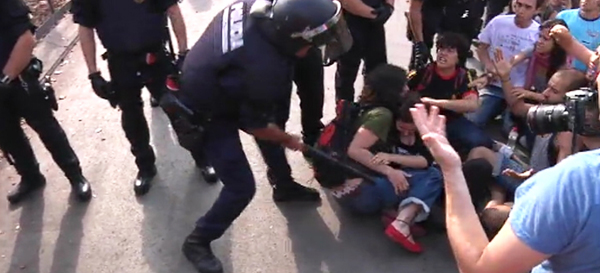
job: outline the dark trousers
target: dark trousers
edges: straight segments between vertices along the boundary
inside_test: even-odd
[[[45,146],[51,154],[54,160],[70,180],[82,175],[79,160],[74,152],[64,131],[54,116],[51,108],[45,99],[40,86],[36,79],[27,83],[27,89],[23,88],[19,83],[15,83],[10,90],[0,90],[3,93],[0,98],[0,146],[6,152],[6,156],[10,156],[14,162],[15,168],[26,182],[29,178],[37,178],[40,174],[39,166],[31,146],[20,124],[21,118],[24,118],[27,123],[38,135]]]
[[[220,237],[231,224],[241,213],[246,207],[252,199],[256,190],[256,184],[253,174],[242,146],[238,130],[238,124],[232,120],[214,120],[206,125],[203,145],[205,153],[223,184],[221,192],[213,205],[206,214],[197,221],[197,226],[205,240],[210,241],[214,240]]]
[[[387,58],[385,30],[383,25],[373,23],[368,19],[355,16],[350,14],[346,14],[345,18],[353,39],[353,44],[351,48],[348,52],[341,56],[337,63],[337,69],[335,77],[336,100],[342,99],[352,101],[354,101],[355,90],[354,85],[361,61],[364,60],[364,69],[363,71],[365,75],[381,64],[387,63]]]
[[[463,17],[467,8],[466,3],[457,3],[453,5],[443,6],[435,4],[430,4],[426,1],[422,7],[422,18],[423,40],[429,50],[433,49],[434,45],[434,37],[437,33],[450,32],[462,33],[467,36],[469,35],[467,29],[465,29],[465,25]],[[414,64],[414,56],[411,55],[410,65]]]
[[[456,150],[463,151],[467,153],[471,151],[473,148],[480,147],[492,148],[494,143],[491,137],[482,129],[466,118],[461,116],[462,117],[455,117],[447,121],[446,130],[449,141]]]
[[[294,81],[298,88],[298,95],[300,99],[300,103],[303,133],[306,141],[316,140],[322,126],[321,122],[323,107],[324,85],[322,59],[319,50],[315,48],[304,58],[297,61],[295,68]],[[255,138],[262,156],[267,166],[268,179],[271,184],[280,187],[285,187],[286,184],[293,182],[291,174],[291,168],[287,160],[285,153],[285,148],[279,144]],[[274,115],[274,121],[280,128],[284,129],[289,118],[290,108],[291,92],[289,97],[278,104]]]
[[[127,138],[131,145],[131,151],[135,158],[136,164],[139,170],[147,170],[153,167],[156,159],[154,152],[150,144],[150,134],[147,122],[143,110],[144,105],[141,96],[141,90],[145,86],[153,98],[160,99],[165,90],[165,82],[167,75],[171,73],[173,69],[168,56],[166,52],[162,50],[151,51],[155,58],[155,63],[148,64],[146,56],[150,53],[143,52],[132,54],[115,54],[109,51],[107,55],[108,66],[110,74],[112,87],[118,95],[118,104],[121,111],[121,124]],[[203,158],[202,154],[194,157]]]

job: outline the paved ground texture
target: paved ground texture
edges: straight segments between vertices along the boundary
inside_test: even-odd
[[[87,71],[78,45],[55,75],[55,87],[61,96],[60,110],[55,114],[64,127],[81,161],[85,174],[92,183],[95,196],[87,206],[71,200],[69,184],[35,134],[29,133],[48,183],[43,193],[17,207],[9,206],[3,195],[0,199],[0,272],[102,273],[195,272],[181,254],[180,247],[185,237],[193,227],[195,220],[210,207],[222,186],[203,183],[188,153],[177,145],[163,112],[146,106],[146,114],[152,131],[152,142],[157,153],[159,174],[150,193],[137,200],[131,187],[136,170],[129,146],[120,127],[120,113],[95,96],[86,77]],[[243,134],[244,145],[258,184],[258,192],[249,207],[221,239],[213,243],[216,254],[222,258],[226,272],[308,273],[431,272],[457,272],[445,235],[433,234],[421,240],[427,251],[419,256],[410,254],[388,240],[378,219],[358,219],[347,214],[323,194],[323,202],[317,206],[292,204],[277,206],[271,201],[271,191],[266,180],[265,167],[252,139]],[[186,0],[181,5],[189,29],[190,46],[194,43],[215,13],[229,2],[220,0]],[[404,38],[405,20],[402,14],[408,7],[402,0],[396,2],[396,12],[387,24],[390,63],[406,66],[411,46]],[[301,155],[288,153],[295,177],[301,183],[317,187],[309,168]],[[5,163],[0,163],[0,195],[5,194],[18,180],[13,169]],[[324,119],[329,120],[333,115],[333,67],[326,70],[327,101]],[[288,126],[292,132],[300,132],[297,98],[294,96],[294,109]],[[148,101],[147,91],[143,96]]]

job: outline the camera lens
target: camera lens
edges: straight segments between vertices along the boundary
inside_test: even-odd
[[[565,131],[569,131],[568,118],[568,113],[565,105],[562,104],[558,105],[536,105],[531,107],[528,111],[526,121],[528,125],[533,132],[537,134],[542,134]]]

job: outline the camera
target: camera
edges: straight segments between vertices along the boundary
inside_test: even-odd
[[[530,129],[537,134],[544,134],[557,132],[570,131],[576,134],[584,136],[600,136],[600,124],[598,121],[598,97],[597,90],[590,88],[583,88],[568,92],[565,96],[565,103],[556,105],[537,105],[530,108],[527,114],[526,121]]]

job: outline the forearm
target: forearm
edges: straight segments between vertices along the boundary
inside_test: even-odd
[[[392,169],[389,165],[376,164],[372,163],[372,159],[374,155],[368,150],[363,148],[352,148],[352,147],[348,149],[348,156],[352,159],[364,166],[368,168],[381,174],[386,175]]]
[[[456,168],[446,169],[442,166],[442,173],[444,178],[446,199],[446,224],[448,237],[455,257],[461,272],[482,272],[478,267],[478,263],[485,249],[489,242],[477,215],[475,209],[474,205],[470,202],[471,198],[464,176],[460,168]]]
[[[393,162],[403,166],[404,167],[414,168],[419,169],[425,168],[429,165],[425,157],[421,156],[409,155],[402,155],[392,154],[390,160]]]
[[[96,47],[94,33],[94,29],[86,27],[79,25],[79,36],[81,44],[81,48],[83,53],[86,64],[88,69],[88,73],[91,74],[99,71],[98,70],[96,60]]]
[[[187,34],[185,22],[181,13],[180,7],[176,4],[168,8],[168,13],[175,36],[177,40],[178,48],[180,53],[186,52],[188,48],[187,41]]]
[[[371,19],[376,17],[372,12],[374,9],[370,7],[360,0],[341,0],[342,7],[347,11],[352,14],[362,17]]]
[[[478,109],[479,105],[478,99],[457,99],[455,100],[438,100],[437,106],[441,108],[453,111],[459,113],[465,113],[474,112]]]
[[[12,51],[6,64],[2,69],[2,73],[10,78],[11,80],[16,78],[27,66],[31,59],[34,46],[35,40],[32,33],[28,30],[21,35],[18,39],[14,46]]]
[[[410,22],[409,22],[413,36],[413,42],[423,42],[423,33],[422,14],[421,10],[422,6],[422,2],[418,0],[411,0],[409,8],[409,12],[408,14]]]
[[[576,59],[586,64],[590,61],[590,59],[594,53],[594,52],[590,50],[578,41],[573,38],[568,40],[564,41],[559,40],[559,45],[568,53],[566,54],[572,56]]]

